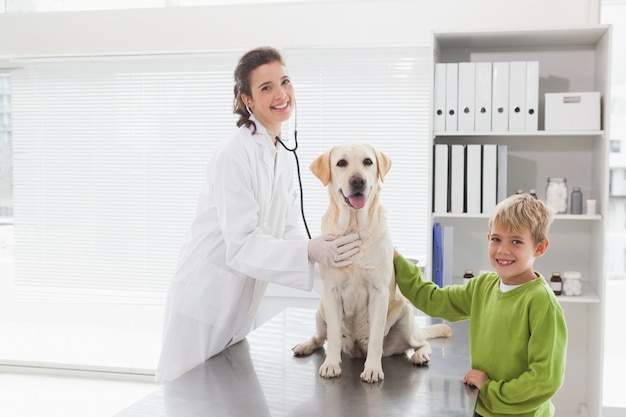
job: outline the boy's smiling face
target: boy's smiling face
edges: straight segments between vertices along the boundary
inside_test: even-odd
[[[489,255],[491,265],[501,278],[504,284],[511,285],[518,285],[531,281],[536,278],[533,269],[535,259],[543,254],[546,250],[549,243],[547,239],[542,240],[539,244],[535,244],[530,231],[516,232],[508,229],[500,224],[496,223],[492,227],[488,235],[489,243]]]

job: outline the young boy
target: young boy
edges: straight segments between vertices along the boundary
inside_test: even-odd
[[[534,260],[545,253],[549,244],[547,233],[553,218],[552,210],[542,202],[527,194],[516,194],[499,203],[489,221],[489,259],[495,272],[484,273],[472,279],[465,285],[456,285],[440,288],[435,284],[422,278],[419,269],[396,253],[394,261],[397,282],[402,293],[418,308],[428,315],[451,321],[470,320],[470,337],[471,368],[462,381],[480,389],[474,415],[479,417],[514,416],[548,417],[554,415],[555,409],[551,399],[563,383],[566,358],[567,330],[562,309],[549,285],[541,274],[533,271]]]

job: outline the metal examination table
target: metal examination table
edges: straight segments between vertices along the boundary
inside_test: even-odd
[[[173,381],[160,387],[154,392],[114,417],[202,417],[210,416],[255,417],[371,417],[472,416],[477,393],[462,383],[463,376],[469,369],[468,322],[448,323],[454,332],[450,339],[430,339],[433,350],[430,366],[415,367],[405,355],[383,358],[384,382],[369,385],[359,380],[364,360],[343,357],[341,377],[333,379],[324,379],[317,374],[324,357],[324,351],[320,350],[307,357],[294,357],[291,350],[294,345],[308,339],[315,330],[315,310],[288,308],[249,334],[247,339],[229,348]],[[418,315],[418,322],[423,325],[441,321]]]

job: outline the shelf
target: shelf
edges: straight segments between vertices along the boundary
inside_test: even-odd
[[[565,312],[567,322],[577,324],[570,327],[566,380],[553,401],[560,417],[601,415],[603,313],[606,276],[604,272],[606,227],[602,212],[608,193],[608,148],[610,112],[602,112],[601,130],[544,130],[545,110],[539,104],[538,111],[540,131],[446,131],[437,130],[430,133],[433,156],[436,145],[495,145],[507,147],[506,194],[510,195],[518,189],[544,190],[546,177],[566,177],[570,186],[580,186],[586,196],[596,199],[602,209],[595,215],[556,214],[549,233],[551,250],[536,266],[544,275],[551,271],[578,270],[583,276],[581,296],[555,296]],[[542,30],[449,31],[433,33],[433,66],[437,63],[539,61],[540,81],[538,94],[540,101],[546,93],[585,91],[599,91],[606,109],[610,99],[611,25],[592,25],[572,28],[546,28]],[[448,268],[458,276],[466,267],[490,269],[488,250],[485,241],[491,210],[483,214],[431,212],[430,224],[437,222],[450,229]],[[623,200],[626,196],[608,196],[609,201],[617,203]]]
[[[570,296],[562,295],[556,296],[557,300],[562,304],[567,303],[580,303],[591,304],[600,303],[600,298],[597,294],[591,287],[588,282],[582,281],[582,294],[579,296]]]
[[[565,29],[556,27],[552,29],[521,31],[465,31],[437,33],[436,38],[440,48],[502,48],[513,49],[521,47],[533,47],[537,49],[546,48],[552,45],[557,45],[562,48],[569,46],[590,45],[595,45],[602,39],[607,30],[607,25],[598,25],[593,27],[569,28]]]
[[[584,281],[582,283],[582,294],[579,296],[572,296],[560,295],[556,296],[557,300],[562,304],[578,303],[579,304],[595,304],[600,303],[600,298],[595,291],[591,287],[588,282]],[[458,277],[452,277],[452,285],[464,285],[462,278]]]
[[[432,213],[434,218],[442,218],[465,219],[489,219],[490,214],[485,214],[483,213],[479,214],[457,213]],[[587,215],[557,214],[554,216],[554,220],[573,221],[601,221],[603,216],[598,214],[594,215]]]
[[[440,218],[448,218],[471,219],[487,219],[491,216],[488,214],[476,214],[462,213],[458,214],[454,213],[432,213],[433,217]]]
[[[570,137],[574,136],[579,137],[589,136],[600,137],[604,136],[604,130],[594,131],[551,131],[539,130],[537,131],[485,131],[481,132],[477,131],[464,132],[454,131],[435,131],[434,133],[435,137],[512,137],[510,138],[519,137]]]

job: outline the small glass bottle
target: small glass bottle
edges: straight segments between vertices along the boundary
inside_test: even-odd
[[[573,214],[582,214],[582,205],[583,198],[582,193],[580,187],[574,186],[571,195],[571,202],[570,213]]]
[[[567,213],[568,205],[568,191],[566,178],[562,177],[549,177],[546,189],[546,204],[553,209],[554,213],[557,214]]]
[[[550,279],[550,285],[555,295],[561,295],[562,291],[562,280],[560,272],[553,272],[553,273]]]
[[[537,195],[537,194],[535,189],[530,189],[529,192],[530,195],[536,199],[538,198]]]
[[[470,280],[470,279],[474,278],[473,270],[469,269],[467,269],[464,271],[463,280],[463,284],[467,284]]]

